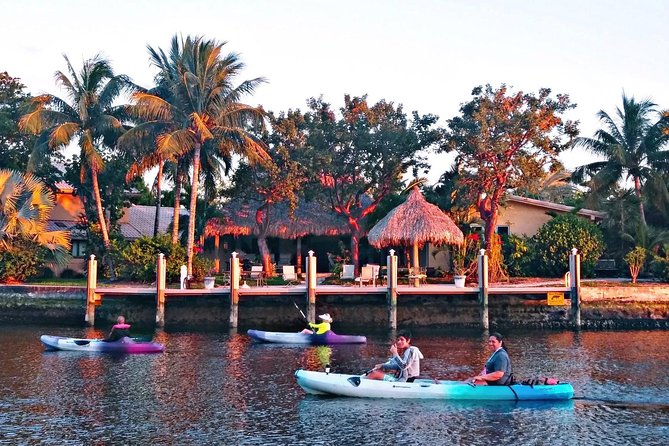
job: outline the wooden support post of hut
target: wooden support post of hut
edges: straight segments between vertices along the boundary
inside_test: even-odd
[[[571,292],[570,292],[572,316],[572,321],[575,328],[581,328],[580,295],[580,284],[581,280],[580,271],[580,255],[575,247],[569,257],[570,269],[570,280]]]
[[[97,277],[97,260],[95,259],[95,255],[91,255],[88,261],[88,269],[86,295],[86,306],[85,321],[88,326],[94,326],[95,318],[96,297]]]
[[[315,322],[316,316],[316,297],[317,275],[317,258],[313,254],[314,252],[310,250],[308,253],[310,255],[306,258],[307,278],[307,317],[310,322]]]
[[[482,328],[485,330],[489,330],[489,320],[488,297],[489,280],[488,269],[488,257],[484,249],[481,249],[478,260],[478,273],[479,295],[479,299],[481,319]]]
[[[163,328],[165,325],[165,299],[166,277],[166,260],[163,253],[160,253],[157,258],[156,265],[156,323],[159,328]]]
[[[236,252],[233,252],[230,262],[230,300],[231,304],[230,313],[230,328],[238,328],[238,315],[239,293],[240,271],[240,266],[239,259]]]
[[[389,327],[393,330],[397,328],[397,270],[398,260],[394,250],[390,249],[387,258],[387,285],[388,315]]]

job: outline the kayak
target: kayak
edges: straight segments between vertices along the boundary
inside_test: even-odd
[[[48,350],[81,351],[98,352],[121,353],[158,353],[164,351],[164,345],[156,342],[137,341],[125,336],[119,340],[109,342],[102,339],[81,339],[57,336],[43,335],[39,338]]]
[[[322,335],[285,332],[274,332],[255,330],[248,330],[247,333],[253,340],[261,342],[272,343],[300,344],[313,345],[348,344],[359,344],[366,343],[366,337],[353,335],[339,335],[331,331],[321,334]]]
[[[295,372],[296,381],[307,393],[317,395],[330,395],[369,398],[402,398],[425,399],[460,400],[528,401],[537,400],[568,400],[573,398],[574,391],[572,385],[568,383],[560,383],[553,385],[534,385],[516,384],[509,386],[483,386],[470,384],[459,381],[437,381],[430,379],[417,379],[413,382],[391,382],[367,379],[359,375],[351,375],[301,370]]]

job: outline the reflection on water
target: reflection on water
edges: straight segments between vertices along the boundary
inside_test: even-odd
[[[239,332],[182,333],[156,332],[155,339],[167,345],[164,355],[111,355],[71,352],[44,352],[38,340],[43,331],[38,327],[4,327],[0,332],[0,444],[307,444],[464,444],[665,444],[669,443],[669,358],[665,346],[666,332],[546,332],[506,333],[516,375],[521,377],[553,376],[573,383],[578,398],[565,402],[469,402],[351,399],[307,396],[296,384],[292,373],[299,368],[319,370],[330,363],[334,372],[359,373],[386,359],[392,332],[370,337],[367,345],[305,347],[290,345],[255,344]],[[485,333],[415,332],[413,342],[424,354],[422,373],[439,378],[460,379],[475,374],[488,356]],[[57,334],[73,336],[104,336],[101,330],[67,329]]]

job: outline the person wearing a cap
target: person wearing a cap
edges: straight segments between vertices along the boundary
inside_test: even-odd
[[[331,324],[333,320],[329,313],[325,313],[318,316],[323,322],[317,324],[313,323],[308,323],[309,327],[314,330],[304,329],[301,333],[308,334],[313,334],[315,329],[315,334],[320,335],[325,333],[331,330]]]
[[[391,358],[383,364],[377,364],[372,371],[367,374],[367,378],[376,380],[405,382],[420,375],[420,360],[424,358],[423,355],[417,347],[411,345],[411,333],[407,330],[400,330],[397,334],[396,342],[390,346],[390,350]]]

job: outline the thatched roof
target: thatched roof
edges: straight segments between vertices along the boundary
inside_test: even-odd
[[[427,202],[422,195],[417,187],[414,187],[405,202],[392,210],[369,231],[368,236],[369,243],[376,248],[392,246],[407,246],[429,242],[437,244],[443,243],[450,244],[462,244],[465,240],[462,232],[447,214],[436,206]]]
[[[269,221],[268,236],[289,239],[299,238],[308,235],[329,235],[333,236],[346,234],[350,234],[350,230],[344,218],[323,207],[315,202],[300,202],[294,212],[293,218],[291,219],[287,203],[274,204],[269,210]],[[254,200],[245,201],[239,200],[233,200],[223,207],[224,217],[208,219],[204,232],[206,237],[218,235],[249,235],[256,234],[257,230],[255,219],[255,214],[261,203]]]

